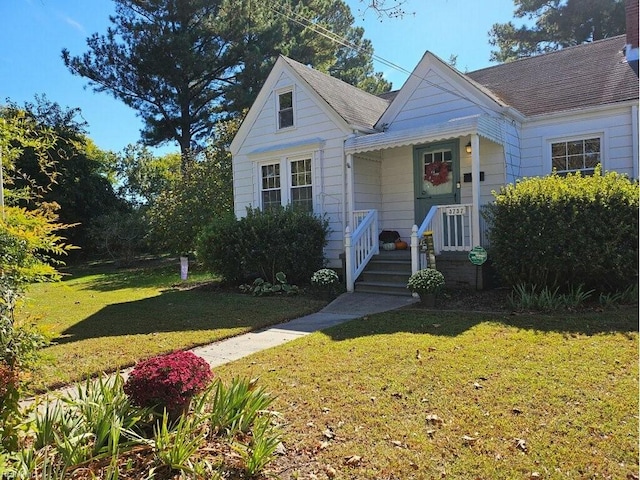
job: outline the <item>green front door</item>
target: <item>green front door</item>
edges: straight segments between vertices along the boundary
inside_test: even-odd
[[[459,186],[459,144],[458,140],[435,143],[414,148],[414,181],[415,203],[415,221],[417,225],[421,224],[430,209],[434,205],[446,205],[460,203]]]

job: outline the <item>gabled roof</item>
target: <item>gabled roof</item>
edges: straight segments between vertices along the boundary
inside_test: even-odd
[[[528,116],[544,114],[592,106],[611,104],[638,99],[638,79],[626,61],[623,51],[625,35],[615,37],[567,48],[554,52],[527,58],[467,73],[468,77],[490,90],[502,101]]]
[[[384,112],[390,103],[386,100],[368,93],[338,79],[306,66],[287,57],[281,56],[305,82],[344,119],[347,124],[359,129],[372,130],[376,122]]]
[[[461,76],[487,90],[489,94],[527,116],[553,113],[567,110],[618,103],[638,99],[639,84],[638,79],[626,61],[624,54],[625,36],[621,35],[552,52],[470,72]],[[315,70],[286,57],[282,57],[348,124],[360,127],[373,128],[390,103],[394,100],[399,91],[388,92],[379,96],[375,96],[328,75]]]

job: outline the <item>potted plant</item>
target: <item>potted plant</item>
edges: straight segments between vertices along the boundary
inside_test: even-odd
[[[443,288],[445,284],[444,277],[441,272],[431,268],[425,268],[412,274],[407,284],[407,288],[413,292],[418,294],[422,303],[427,306],[435,306],[435,300],[437,295]]]
[[[326,268],[315,271],[311,278],[311,285],[314,293],[320,297],[329,300],[335,298],[340,292],[340,283],[338,275],[334,270]]]

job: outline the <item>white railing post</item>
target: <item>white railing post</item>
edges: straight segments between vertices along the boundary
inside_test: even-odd
[[[418,226],[414,224],[412,228],[411,236],[410,240],[411,256],[411,268],[412,274],[416,273],[420,268],[419,261],[420,251],[419,247],[418,230]]]
[[[346,263],[345,265],[346,273],[345,271],[346,279],[346,288],[348,292],[354,292],[354,287],[355,279],[353,278],[354,272],[354,262],[352,246],[352,239],[351,230],[348,224],[345,230],[345,259]]]

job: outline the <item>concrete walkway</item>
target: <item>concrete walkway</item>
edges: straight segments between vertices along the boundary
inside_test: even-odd
[[[203,358],[213,367],[237,360],[257,352],[280,345],[320,330],[371,314],[397,309],[415,303],[418,299],[408,296],[398,296],[363,293],[345,293],[333,301],[318,312],[286,322],[210,344],[190,349],[197,355]],[[60,395],[73,396],[77,393],[77,385],[71,385],[44,395],[53,394],[54,398]],[[23,407],[32,403],[35,398],[28,398],[20,402]],[[131,369],[121,372],[125,378]]]
[[[409,305],[419,300],[409,296],[398,296],[363,293],[345,293],[318,312],[287,322],[200,347],[191,350],[197,355],[204,358],[213,367],[221,365],[269,348],[277,346],[309,334],[341,323],[368,315],[396,309]]]

